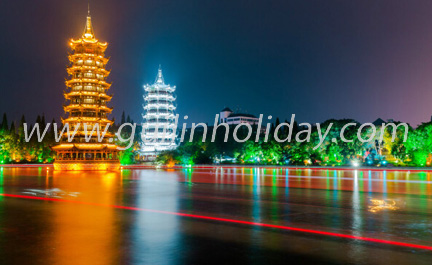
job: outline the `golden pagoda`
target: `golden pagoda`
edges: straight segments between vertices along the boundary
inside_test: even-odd
[[[69,55],[70,66],[67,69],[70,79],[66,81],[67,91],[64,95],[69,104],[64,106],[64,110],[68,115],[67,119],[61,119],[64,126],[69,126],[70,135],[71,137],[76,129],[76,133],[70,141],[68,134],[65,130],[61,137],[60,144],[53,147],[57,154],[54,164],[55,170],[111,170],[120,168],[117,145],[113,144],[114,135],[107,131],[103,138],[101,137],[105,131],[106,127],[111,125],[114,121],[109,120],[107,116],[111,113],[112,108],[107,107],[107,102],[111,101],[112,96],[107,94],[111,84],[105,81],[111,71],[104,69],[109,59],[103,56],[108,44],[100,42],[94,35],[91,20],[90,11],[88,11],[84,33],[81,38],[77,40],[71,39],[70,43],[73,53]],[[96,130],[99,125],[99,132]]]

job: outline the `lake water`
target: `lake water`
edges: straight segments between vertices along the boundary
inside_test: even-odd
[[[52,168],[13,168],[1,167],[0,173],[0,264],[264,264],[432,264],[432,178],[429,172],[351,170],[221,167],[186,169],[126,169],[116,172],[54,172]]]

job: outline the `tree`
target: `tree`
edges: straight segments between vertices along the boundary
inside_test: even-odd
[[[124,124],[125,122],[125,113],[123,110],[121,118],[121,124]]]
[[[428,158],[432,152],[432,123],[424,123],[414,130],[415,131],[410,132],[406,142],[405,143],[406,150],[409,155],[411,160],[414,165],[419,166],[425,166]]]
[[[385,153],[387,161],[397,163],[401,163],[405,160],[406,156],[406,149],[404,143],[405,132],[406,128],[402,126],[397,127],[395,134],[392,126],[386,126],[384,131],[383,138],[383,150]],[[413,131],[412,127],[408,125],[408,136]],[[393,122],[397,126],[402,122]]]
[[[135,162],[134,157],[135,155],[132,147],[125,150],[120,151],[119,154],[119,159],[121,164],[123,165],[132,164]]]
[[[41,120],[41,125],[42,127],[40,128],[45,128],[46,123],[44,114],[43,113]]]
[[[26,120],[24,115],[22,115],[19,126],[18,131],[18,133],[21,138],[24,137],[24,123],[26,123]]]
[[[4,113],[3,116],[2,122],[0,128],[1,131],[6,132],[9,130],[8,122],[6,113]]]
[[[177,160],[178,154],[175,150],[169,150],[171,151],[167,151],[163,152],[157,156],[156,161],[157,162],[161,164],[167,165],[171,167],[180,162],[181,161]]]
[[[10,129],[10,133],[15,135],[16,131],[15,127],[15,123],[13,122],[12,121]]]
[[[39,124],[40,129],[42,125],[41,122],[42,122],[41,117],[39,114],[36,119],[36,123]]]

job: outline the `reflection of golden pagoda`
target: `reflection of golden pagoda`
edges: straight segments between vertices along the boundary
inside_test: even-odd
[[[102,135],[106,127],[114,123],[106,117],[113,111],[106,104],[111,100],[112,96],[106,94],[111,84],[107,83],[106,79],[109,74],[105,67],[108,61],[104,56],[104,52],[107,47],[107,43],[103,43],[96,39],[94,35],[89,11],[87,18],[85,29],[82,38],[75,40],[71,39],[70,45],[74,52],[68,56],[71,64],[66,70],[71,77],[65,84],[70,88],[69,92],[65,93],[65,98],[69,101],[69,105],[64,106],[65,112],[69,114],[67,119],[62,120],[64,125],[69,124],[71,136],[77,126],[77,132],[70,143],[67,136],[66,130],[62,136],[61,141],[59,145],[52,147],[57,153],[57,157],[53,167],[57,170],[95,170],[118,169],[119,165],[117,145],[109,143],[114,140],[114,135],[108,132],[106,133],[101,141],[98,140],[96,124],[99,124],[99,134]],[[86,132],[83,125],[87,124],[87,135],[92,136],[88,142],[85,138]]]

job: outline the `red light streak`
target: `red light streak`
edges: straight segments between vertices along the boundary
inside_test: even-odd
[[[5,194],[0,194],[1,197],[6,197],[37,200],[44,201],[48,201],[72,203],[86,205],[109,207],[119,209],[150,212],[192,218],[196,219],[216,221],[239,224],[285,230],[305,233],[321,235],[340,238],[344,238],[356,240],[390,245],[413,248],[419,249],[432,250],[432,246],[423,245],[407,243],[395,241],[366,237],[323,231],[286,226],[246,221],[225,218],[221,218],[208,216],[174,212],[163,211],[157,210],[134,207],[117,205],[110,205],[104,204],[70,200],[51,198],[47,198],[23,195]]]

